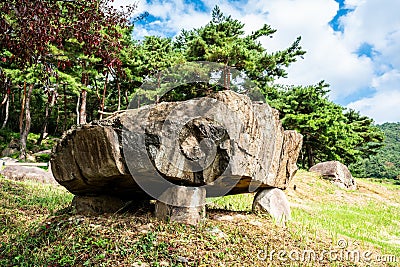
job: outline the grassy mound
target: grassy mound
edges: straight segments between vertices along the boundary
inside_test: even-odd
[[[380,183],[370,180],[357,180],[360,189],[356,191],[347,191],[339,189],[315,175],[305,172],[299,172],[294,181],[297,190],[290,189],[286,192],[292,205],[293,220],[284,227],[277,226],[268,216],[250,213],[253,194],[223,197],[216,199],[208,205],[207,220],[196,227],[177,224],[160,222],[154,219],[149,208],[120,214],[110,214],[94,217],[87,217],[73,214],[69,207],[73,195],[61,187],[30,182],[17,182],[0,178],[0,266],[364,266],[368,264],[375,266],[396,266],[400,261],[400,186],[390,182]]]

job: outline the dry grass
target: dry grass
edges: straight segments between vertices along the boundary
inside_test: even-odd
[[[332,260],[326,255],[323,260],[307,260],[295,259],[304,251],[312,251],[319,255],[326,251],[342,251],[337,243],[342,237],[349,245],[346,250],[370,251],[376,255],[380,255],[384,252],[377,244],[362,240],[337,232],[333,234],[332,229],[321,223],[319,219],[326,219],[326,213],[318,214],[326,203],[342,203],[346,206],[363,206],[368,199],[382,203],[389,201],[388,206],[400,204],[398,189],[366,181],[358,181],[361,190],[352,192],[337,189],[318,177],[301,171],[295,178],[296,190],[290,189],[286,192],[293,206],[294,221],[283,227],[275,225],[268,216],[250,213],[252,195],[231,196],[217,200],[207,212],[207,220],[196,227],[158,221],[153,218],[151,208],[119,214],[108,214],[96,217],[90,217],[75,215],[67,208],[72,196],[61,187],[23,182],[14,182],[0,178],[0,266],[365,266],[367,262],[356,262],[352,260]],[[371,266],[397,266],[394,264],[376,263]],[[294,260],[290,260],[284,253],[293,252]],[[343,218],[337,218],[336,228]],[[218,210],[228,207],[230,211]]]

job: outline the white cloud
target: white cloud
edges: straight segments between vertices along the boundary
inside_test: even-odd
[[[356,7],[359,6],[365,2],[367,1],[365,0],[347,0],[343,3],[345,4],[345,8],[351,9]]]
[[[400,122],[400,116],[400,72],[398,71],[392,71],[374,79],[373,84],[376,88],[379,88],[379,91],[373,96],[368,98],[364,98],[349,104],[348,107],[357,110],[361,110],[363,114],[368,116],[374,118],[377,123],[390,122]]]
[[[377,122],[394,121],[400,121],[400,55],[398,51],[400,43],[400,18],[397,11],[400,10],[400,2],[388,0],[369,0],[367,1],[351,1],[357,3],[352,3],[355,10],[342,18],[341,23],[344,29],[343,38],[344,43],[349,49],[356,50],[364,43],[370,44],[376,52],[373,58],[373,68],[376,74],[374,78],[371,82],[370,86],[376,89],[376,93],[372,97],[363,98],[348,105],[348,106],[356,109],[369,116],[373,117]]]
[[[145,1],[139,2],[139,12],[147,11],[154,16],[159,17],[157,21],[144,26],[138,26],[135,30],[136,37],[140,38],[146,35],[177,34],[182,29],[188,29],[197,28],[206,24],[211,18],[210,11],[215,5],[219,5],[224,14],[229,14],[245,23],[245,30],[247,34],[258,29],[266,23],[278,30],[272,39],[266,38],[262,40],[263,45],[270,51],[282,50],[288,47],[298,36],[302,36],[301,45],[307,52],[303,60],[292,64],[288,70],[288,79],[279,80],[283,83],[309,85],[324,80],[331,85],[331,99],[342,104],[347,103],[349,98],[366,91],[372,92],[364,88],[373,88],[376,92],[372,95],[363,96],[347,105],[356,109],[380,122],[387,120],[400,120],[397,109],[400,92],[400,79],[397,75],[400,71],[400,54],[398,50],[400,46],[400,17],[397,13],[400,8],[400,1],[388,0],[345,0],[345,8],[355,9],[339,20],[344,32],[335,32],[328,24],[338,12],[339,4],[334,0],[270,0],[266,1],[248,0],[237,1],[219,0],[215,1],[207,0],[202,1],[207,11],[196,9],[194,5],[185,4],[184,0],[172,1],[155,0],[149,4]],[[375,52],[372,58],[357,55],[357,51],[364,42],[370,44]],[[115,0],[126,3],[130,1]],[[388,113],[388,106],[392,108]]]
[[[307,52],[303,60],[291,65],[288,71],[288,79],[281,80],[283,83],[309,85],[324,80],[331,85],[331,98],[335,100],[340,100],[354,93],[361,87],[367,87],[372,80],[373,76],[373,72],[371,60],[364,57],[360,58],[356,55],[345,44],[340,33],[334,32],[329,23],[334,17],[340,6],[333,0],[314,1],[300,0],[296,1],[284,0],[282,1],[268,1],[269,9],[268,22],[278,30],[274,38],[265,42],[266,47],[270,46],[274,49],[285,49],[298,36],[302,36],[301,45]]]
[[[165,1],[157,0],[149,4],[143,1],[140,10],[142,12],[146,11],[153,16],[158,18],[157,25],[153,23],[149,23],[143,26],[139,24],[135,26],[134,38],[141,39],[145,36],[146,29],[154,29],[149,32],[158,32],[154,35],[166,36],[173,35],[180,32],[183,29],[188,29],[197,28],[203,26],[210,20],[211,16],[208,12],[197,11],[194,5],[185,4],[183,0],[175,1]]]
[[[395,33],[400,30],[400,18],[398,15],[398,10],[400,10],[400,1],[386,0],[370,0],[368,1],[363,1],[356,6],[354,12],[349,13],[341,19],[341,23],[344,27],[344,41],[353,49],[357,49],[361,43],[366,42],[374,45],[377,50],[384,50],[394,41],[399,41],[399,35]]]

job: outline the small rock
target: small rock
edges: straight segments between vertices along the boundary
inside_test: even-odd
[[[24,166],[5,166],[4,169],[0,170],[0,174],[2,174],[5,178],[18,181],[26,181],[26,180],[44,183],[55,184],[57,184],[51,172],[48,172],[38,167]]]
[[[183,263],[188,263],[188,259],[184,257],[180,256],[178,256],[177,261]]]
[[[2,161],[8,163],[6,162],[14,163],[18,162],[18,160],[13,158],[8,157],[5,157],[1,158]]]
[[[284,223],[291,219],[291,213],[289,203],[283,191],[277,188],[272,188],[270,189],[266,189],[258,192],[255,197],[253,203],[253,211],[257,212],[258,211],[267,212],[273,219],[279,223]]]
[[[18,149],[14,148],[10,148],[9,147],[5,148],[1,153],[1,156],[4,157],[8,157],[13,155],[17,153],[18,151]]]
[[[213,227],[213,228],[208,231],[208,232],[221,239],[224,239],[228,237],[227,234],[226,234],[221,230],[217,227]]]

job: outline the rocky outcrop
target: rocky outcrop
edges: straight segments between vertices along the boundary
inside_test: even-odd
[[[302,136],[294,131],[284,131],[279,120],[278,113],[266,104],[254,103],[246,96],[230,91],[222,91],[207,97],[178,102],[166,102],[125,111],[105,120],[96,122],[69,130],[53,150],[51,165],[55,179],[75,195],[111,195],[130,198],[132,195],[143,194],[143,190],[137,183],[138,176],[157,185],[160,176],[168,181],[181,185],[200,186],[207,186],[207,196],[215,195],[228,188],[227,194],[245,193],[260,188],[275,187],[285,189],[296,171],[296,162],[302,141]]]
[[[354,190],[357,188],[356,183],[350,172],[347,167],[343,164],[337,161],[329,161],[325,162],[319,163],[311,167],[309,171],[318,173],[324,178],[330,180],[334,184],[341,188],[346,189]]]

